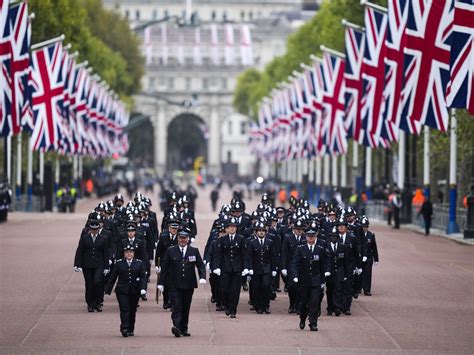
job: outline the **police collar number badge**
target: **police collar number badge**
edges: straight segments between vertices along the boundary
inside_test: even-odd
[[[189,260],[188,258],[189,262],[195,262],[196,260],[196,256],[189,256]]]

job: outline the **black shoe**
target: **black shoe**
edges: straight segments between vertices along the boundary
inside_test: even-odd
[[[163,305],[163,309],[165,309],[165,310],[170,308],[170,305],[168,303],[164,303]]]
[[[347,315],[351,315],[351,311],[345,311],[344,314]]]
[[[147,301],[147,299],[146,295],[142,295],[141,298],[143,301]]]
[[[244,291],[248,291],[248,286],[247,285],[243,285],[243,289]]]
[[[230,311],[231,310],[225,309],[225,313],[227,317],[228,316],[231,314]]]
[[[176,337],[181,337],[182,334],[178,327],[173,326],[171,329],[172,334]]]
[[[128,336],[134,336],[134,332],[128,332]]]
[[[270,301],[271,299],[272,301],[276,299],[277,296],[276,293],[272,293],[270,297]]]
[[[299,327],[302,331],[305,327],[305,320],[300,320]]]
[[[188,337],[192,335],[187,331],[183,331],[182,334],[183,337]]]
[[[253,307],[252,305],[250,308],[251,311],[254,311],[255,309],[254,305]]]
[[[276,292],[281,292],[281,290],[282,289],[278,288],[277,287]]]
[[[341,313],[341,311],[340,310],[336,310],[335,313],[337,317],[339,317]]]
[[[368,296],[372,296],[373,295],[369,292],[364,292],[364,295]]]
[[[129,335],[128,331],[126,330],[122,330],[121,333],[123,337],[128,337]]]
[[[263,310],[259,309],[258,311],[257,309],[257,314],[263,314]]]
[[[284,288],[284,292],[288,292],[288,290],[286,286]]]
[[[317,315],[319,318],[321,315],[321,311],[319,311]]]
[[[358,297],[358,293],[355,293],[353,296],[354,299],[357,299]]]
[[[230,318],[236,318],[236,315],[232,313],[231,315],[230,313]]]
[[[88,311],[89,312],[93,312],[94,310],[94,308],[90,306],[87,307]]]
[[[102,312],[102,307],[99,305],[95,307],[95,310],[98,312]]]
[[[310,325],[310,331],[318,331],[318,329],[316,325]]]
[[[211,303],[215,303],[216,302],[214,297],[211,297]]]
[[[289,306],[288,311],[289,314],[293,313],[293,307],[291,306]]]
[[[264,311],[265,314],[271,314],[271,310],[268,308],[267,307]]]
[[[331,311],[327,311],[327,316],[332,316],[333,312]]]

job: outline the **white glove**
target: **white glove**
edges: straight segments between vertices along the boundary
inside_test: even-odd
[[[214,268],[213,273],[219,276],[221,275],[221,269],[219,268],[215,269]]]
[[[108,298],[112,297],[111,296],[111,294],[107,294],[106,292],[105,296]]]
[[[348,280],[347,279],[346,276],[343,280],[344,281]]]
[[[164,286],[162,285],[158,285],[157,287],[159,291],[163,293],[164,291]]]
[[[104,269],[103,274],[105,276],[111,271],[108,269]]]
[[[208,273],[211,272],[210,265],[209,261],[207,264],[206,262],[206,269]]]
[[[112,260],[109,259],[109,265],[111,265],[112,264]]]
[[[156,266],[155,269],[157,274],[161,272],[161,267],[160,266]]]
[[[158,242],[155,242],[155,250],[157,248]]]
[[[199,282],[199,284],[203,284],[203,285],[207,284],[207,281],[204,279],[200,279]]]
[[[367,261],[367,257],[365,256],[362,257],[362,262],[366,262]]]
[[[244,276],[248,275],[249,272],[248,269],[245,269],[243,270],[241,275]]]
[[[253,269],[252,268],[251,270],[248,271],[248,273],[251,277],[254,273]]]
[[[278,274],[277,273],[276,271],[272,271],[272,277],[274,277]],[[253,272],[252,273],[253,275]]]
[[[321,284],[321,289],[324,289],[325,285],[325,283]]]
[[[75,266],[74,269],[75,272],[82,272],[82,268]]]
[[[191,238],[190,242],[191,240],[191,243],[194,243],[195,242],[195,238]]]
[[[361,275],[362,274],[362,270],[360,267],[357,271],[358,275]]]
[[[356,275],[354,274],[358,273],[358,269],[356,267],[353,271],[353,275]]]
[[[330,272],[326,272],[325,271],[324,276],[327,277],[331,276],[331,273]]]
[[[286,269],[282,269],[281,272],[281,273],[285,278],[287,275],[287,270]]]
[[[140,295],[142,296],[146,295],[146,291],[147,290],[143,289],[140,291]]]
[[[151,258],[149,261],[150,265],[154,262],[153,261]]]
[[[379,262],[374,262],[374,266],[377,266]]]
[[[294,277],[296,278],[293,278],[293,282],[296,283],[298,283],[298,278]]]

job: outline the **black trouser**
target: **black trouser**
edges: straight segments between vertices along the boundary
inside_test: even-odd
[[[431,222],[431,217],[423,217],[424,221],[425,229],[425,234],[428,235],[430,234]]]
[[[368,257],[366,262],[364,264],[363,262],[362,283],[362,287],[365,293],[370,293],[371,291],[372,273],[373,261],[373,257]]]
[[[221,282],[222,300],[223,304],[228,311],[232,314],[236,314],[237,306],[239,301],[240,293],[241,282],[242,278],[240,272],[224,272],[221,277]]]
[[[353,295],[357,295],[359,294],[361,290],[362,280],[362,276],[357,274],[354,274],[353,277]]]
[[[103,268],[83,268],[83,273],[85,281],[85,298],[86,302],[89,307],[95,307],[99,305],[103,299],[104,286],[103,281]]]
[[[174,326],[184,332],[188,331],[189,313],[193,294],[195,289],[181,289],[171,288],[170,291],[172,311],[171,318]]]
[[[393,209],[394,221],[394,228],[399,229],[400,227],[400,208],[395,208]]]
[[[343,295],[342,300],[342,305],[341,309],[343,312],[348,311],[350,311],[353,297],[353,280],[354,282],[353,276],[349,276],[344,282],[343,280],[343,287],[342,291]]]
[[[213,273],[211,273],[209,279],[211,287],[211,292],[214,299],[216,303],[216,306],[220,306],[222,305],[221,294],[221,289],[220,285],[221,281],[219,276]]]
[[[272,287],[274,291],[275,291],[280,288],[280,271],[277,271],[277,275],[274,277],[272,277]]]
[[[342,306],[342,300],[343,292],[342,294],[343,282],[341,281],[337,281],[337,279],[331,279],[326,281],[327,304],[327,312],[334,312],[337,310],[341,310]]]
[[[120,331],[134,332],[135,321],[136,317],[136,312],[139,299],[139,294],[116,294],[117,299],[119,304],[121,324],[120,327]]]
[[[162,293],[163,297],[163,306],[171,304],[170,303],[170,295],[169,288],[167,287],[165,287]],[[161,279],[161,275],[160,273],[160,277]]]
[[[255,310],[260,310],[264,311],[268,308],[270,303],[271,283],[271,274],[267,273],[267,274],[252,275],[250,283],[253,298],[252,300]]]
[[[300,319],[304,322],[308,316],[309,318],[309,325],[317,325],[317,321],[320,310],[320,296],[322,292],[320,286],[316,287],[299,287],[300,315]]]
[[[289,299],[290,307],[298,307],[298,289],[297,284],[296,284],[291,280],[287,279],[288,283],[287,282],[288,295]]]

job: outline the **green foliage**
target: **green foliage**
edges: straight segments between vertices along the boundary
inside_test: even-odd
[[[79,54],[78,62],[87,60],[96,72],[110,85],[111,89],[118,93],[121,97],[126,98],[140,89],[140,79],[143,73],[143,60],[140,55],[139,42],[135,34],[129,30],[128,23],[117,14],[103,8],[100,0],[29,0],[30,12],[35,12],[35,19],[32,25],[32,43],[37,43],[64,34],[66,38],[64,43],[72,45],[72,52],[77,50]]]

